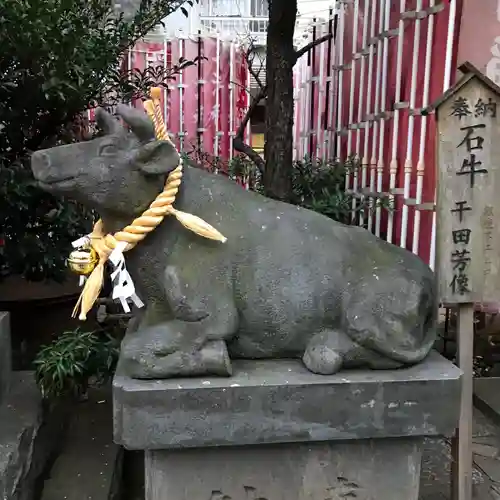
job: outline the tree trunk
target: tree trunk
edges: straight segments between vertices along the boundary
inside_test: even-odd
[[[267,44],[266,77],[268,89],[268,94],[266,108],[266,131],[265,158],[266,162],[263,179],[264,191],[267,196],[284,201],[289,201],[292,189],[293,149],[293,112],[294,108],[293,93],[293,67],[295,63],[295,56],[293,39],[297,10],[297,0],[269,0],[269,22],[267,36]]]

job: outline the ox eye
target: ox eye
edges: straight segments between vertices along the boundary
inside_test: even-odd
[[[106,144],[102,146],[101,145],[100,154],[102,156],[112,156],[116,154],[118,150],[117,149],[116,145],[112,144]]]

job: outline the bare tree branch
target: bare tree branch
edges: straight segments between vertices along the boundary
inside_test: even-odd
[[[301,57],[315,47],[326,41],[327,41],[333,38],[333,34],[329,33],[313,41],[301,48],[295,52],[295,62]]]
[[[233,146],[237,151],[247,155],[250,159],[257,167],[262,174],[264,173],[265,163],[261,156],[249,145],[243,141],[244,133],[250,119],[255,109],[263,98],[267,98],[267,85],[264,85],[260,78],[260,73],[263,67],[263,62],[261,59],[261,65],[258,71],[255,70],[253,63],[255,56],[255,46],[251,43],[244,55],[249,71],[256,81],[260,88],[259,92],[254,96],[245,115],[242,120],[236,132],[233,142]],[[295,52],[294,57],[294,63],[309,51],[320,44],[333,38],[333,34],[327,34],[311,42]]]
[[[243,141],[240,137],[235,136],[233,143],[233,147],[238,151],[247,155],[263,175],[265,163],[261,156],[255,151],[252,147],[245,143]]]
[[[256,81],[261,90],[265,87],[260,78],[260,74],[263,68],[263,62],[261,59],[259,68],[257,72],[254,67],[254,62],[256,53],[255,48],[253,44],[251,44],[248,49],[244,57],[245,57],[249,71]]]
[[[262,174],[264,170],[264,161],[261,157],[250,145],[245,143],[243,139],[245,130],[252,115],[261,100],[266,97],[267,92],[267,88],[260,79],[260,75],[263,65],[262,61],[259,69],[257,72],[253,65],[255,54],[255,46],[250,44],[244,56],[248,69],[257,82],[260,88],[258,93],[253,97],[246,113],[239,125],[233,141],[233,146],[237,151],[246,155],[254,163]]]
[[[265,97],[267,93],[267,87],[263,86],[255,96],[252,101],[236,132],[233,142],[233,147],[238,151],[247,155],[254,163],[262,174],[264,171],[264,161],[258,153],[248,144],[244,143],[243,139],[244,133],[251,116],[261,100],[261,99]]]
[[[241,84],[238,82],[234,81],[230,81],[230,83],[240,88],[246,92],[246,93],[250,94],[250,90],[245,86]]]
[[[243,138],[244,132],[247,125],[253,112],[260,102],[267,94],[267,86],[264,86],[253,98],[248,109],[239,126],[235,135],[238,137]]]

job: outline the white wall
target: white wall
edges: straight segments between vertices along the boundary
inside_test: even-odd
[[[199,13],[200,7],[195,1],[193,7],[186,3],[183,7],[187,10],[189,16],[185,16],[180,9],[177,10],[165,18],[163,21],[165,25],[165,34],[170,37],[178,36],[183,34],[187,35],[197,33],[200,27]]]

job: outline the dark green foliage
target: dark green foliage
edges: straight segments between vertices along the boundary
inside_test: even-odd
[[[78,329],[74,331],[64,332],[55,341],[41,349],[34,362],[36,369],[36,379],[44,398],[60,397],[85,391],[90,377],[95,378],[98,383],[103,383],[111,377],[115,369],[119,354],[119,341],[107,334],[91,332],[83,332]]]
[[[262,176],[260,172],[253,162],[247,157],[243,155],[237,155],[229,162],[228,171],[231,178],[247,186],[251,190],[264,195],[262,180]]]
[[[349,225],[357,220],[361,212],[367,215],[374,212],[377,206],[390,211],[390,200],[384,197],[376,199],[369,197],[355,197],[345,189],[346,175],[354,170],[354,164],[350,161],[341,164],[337,161],[313,161],[307,158],[302,161],[295,161],[292,184],[293,192],[291,202],[320,213],[332,219]],[[353,213],[356,218],[353,220]]]
[[[167,84],[172,75],[194,62],[182,60],[173,68],[151,68],[141,72],[136,70],[128,71],[120,66],[124,51],[147,33],[167,15],[181,6],[186,0],[142,0],[138,13],[127,19],[113,10],[114,3],[108,0],[0,0],[0,176],[0,271],[0,275],[19,273],[30,279],[63,278],[64,259],[73,239],[91,229],[91,215],[70,202],[57,200],[33,187],[28,161],[31,151],[63,143],[87,139],[89,134],[83,114],[90,106],[107,105],[142,97],[151,85]]]
[[[347,224],[353,223],[352,214],[369,213],[379,206],[385,209],[390,209],[389,200],[384,197],[375,201],[367,197],[363,198],[355,198],[345,190],[345,183],[346,175],[352,167],[347,163],[343,164],[335,161],[326,161],[306,159],[294,162],[292,182],[292,196],[288,201],[293,204],[301,206],[320,213],[334,220]],[[230,163],[229,168],[230,176],[234,179],[247,184],[251,190],[263,193],[262,179],[260,173],[251,160],[243,156],[237,156]]]
[[[0,272],[7,274],[16,274],[23,275],[33,280],[41,280],[48,276],[57,281],[63,281],[65,273],[65,261],[72,242],[90,229],[91,215],[73,202],[69,201],[62,203],[33,186],[30,173],[21,165],[11,165],[0,170],[0,212],[2,220],[0,227],[3,239],[0,249]]]
[[[8,158],[16,158],[27,150],[35,150],[59,133],[60,129],[72,122],[75,117],[89,106],[105,102],[111,94],[118,93],[118,99],[131,93],[129,78],[124,79],[119,67],[120,55],[138,39],[145,35],[167,15],[183,4],[185,0],[149,0],[141,2],[141,8],[132,19],[126,20],[115,12],[110,1],[102,0],[48,0],[35,2],[28,0],[1,0],[0,33],[2,52],[0,63],[0,114],[3,126],[0,136],[0,148]],[[135,79],[139,81],[144,80],[140,74]]]
[[[333,162],[322,162],[314,163],[307,159],[303,161],[295,162],[293,179],[292,183],[293,193],[292,203],[314,210],[340,222],[349,223],[352,206],[352,197],[345,192],[345,175],[347,171],[347,166]]]

